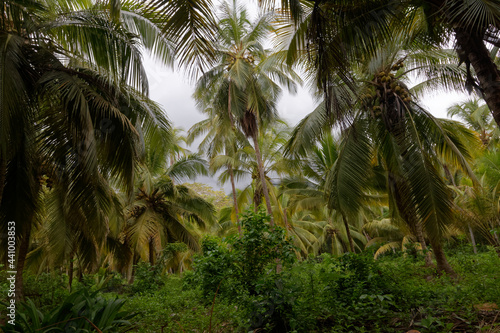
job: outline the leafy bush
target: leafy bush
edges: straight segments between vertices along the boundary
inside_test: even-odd
[[[147,262],[139,262],[135,267],[135,274],[134,281],[132,285],[132,292],[136,293],[145,292],[149,292],[158,288],[163,285],[161,270],[161,267],[156,265],[154,266]]]
[[[105,299],[96,292],[91,293],[86,289],[81,289],[69,295],[56,309],[44,314],[31,300],[21,304],[17,311],[16,323],[15,326],[8,324],[2,328],[4,332],[50,332],[54,331],[75,332],[90,332],[97,328],[101,331],[110,333],[115,332],[120,332],[120,328],[131,325],[128,320],[133,316],[128,312],[120,311],[125,301],[120,299]]]
[[[242,236],[234,236],[224,241],[212,236],[202,239],[202,256],[196,256],[194,262],[194,273],[192,280],[198,281],[205,297],[210,300],[219,288],[220,295],[232,297],[245,293],[255,294],[259,278],[276,270],[278,266],[282,267],[293,263],[295,259],[294,247],[290,241],[286,240],[285,231],[279,227],[271,228],[268,223],[270,218],[262,210],[257,213],[249,211],[243,217],[241,222],[244,232]]]

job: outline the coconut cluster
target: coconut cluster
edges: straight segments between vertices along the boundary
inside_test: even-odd
[[[404,103],[408,103],[412,101],[410,93],[407,87],[402,83],[401,83],[393,72],[396,72],[404,66],[403,61],[398,61],[397,63],[391,66],[390,70],[381,71],[374,76],[372,81],[374,88],[368,93],[362,96],[363,105],[371,109],[372,114],[376,117],[381,116],[382,110],[382,105],[386,103],[391,99],[391,94]]]
[[[238,57],[230,56],[229,59],[229,63],[227,67],[226,68],[228,71],[231,70],[234,65],[239,58],[249,64],[253,64],[255,62],[255,58],[250,54],[246,56],[236,56]]]

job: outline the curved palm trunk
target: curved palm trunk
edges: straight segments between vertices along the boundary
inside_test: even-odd
[[[408,206],[402,198],[400,193],[402,193],[408,190],[404,187],[408,186],[404,180],[398,180],[393,176],[389,174],[389,181],[393,184],[394,188],[394,193],[396,205],[400,213],[403,220],[410,228],[410,229],[417,239],[421,246],[422,250],[425,254],[425,265],[428,267],[433,267],[432,257],[430,252],[428,250],[423,231],[421,223],[415,218],[416,213],[412,207]]]
[[[421,245],[422,250],[425,254],[425,266],[429,267],[433,267],[434,265],[432,261],[432,257],[430,251],[428,251],[428,249],[423,232],[422,227],[420,223],[416,223],[415,226],[415,232],[417,239],[417,240]]]
[[[437,265],[437,269],[440,273],[444,272],[449,275],[449,276],[454,278],[458,276],[457,275],[448,262],[443,249],[440,241],[431,239],[430,242],[433,249],[434,255],[436,259]]]
[[[469,232],[470,234],[471,240],[473,247],[474,254],[477,254],[477,248],[474,234],[472,229],[469,223],[468,225]]]
[[[152,266],[156,265],[155,264],[155,260],[156,256],[155,251],[155,246],[154,242],[153,237],[150,237],[148,244],[149,256],[149,261]]]
[[[264,193],[265,203],[266,201],[267,212],[270,216],[270,225],[274,227],[274,221],[272,213],[271,203],[268,189],[265,177],[264,168],[264,167],[260,150],[259,144],[257,138],[257,133],[253,133],[252,138],[254,145],[256,156],[259,174],[261,182],[262,189]]]
[[[237,201],[236,190],[235,186],[234,175],[233,170],[231,166],[228,166],[228,170],[230,175],[230,179],[232,188],[232,191],[233,203],[235,211],[239,234],[242,235],[242,232],[239,217],[239,211]]]
[[[472,34],[464,29],[456,28],[455,31],[455,35],[458,47],[460,51],[467,59],[460,59],[463,60],[470,61],[479,81],[479,85],[485,100],[496,122],[500,127],[500,74],[496,65],[493,61],[488,50],[485,45],[481,37],[474,34]]]
[[[355,248],[349,225],[346,216],[345,218],[345,214],[342,213],[342,217],[346,232],[350,247],[350,251],[353,253],[355,253]]]

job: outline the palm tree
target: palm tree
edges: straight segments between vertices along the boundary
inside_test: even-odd
[[[436,79],[424,82],[411,90],[403,83],[406,73],[416,71],[431,73],[439,77],[444,75],[449,76],[452,70],[444,57],[437,61],[437,53],[412,53],[401,55],[400,46],[396,38],[394,43],[381,46],[376,56],[366,58],[359,75],[356,93],[352,95],[352,100],[339,100],[334,107],[339,113],[328,113],[328,108],[323,104],[299,124],[288,147],[289,152],[301,152],[311,145],[311,140],[322,133],[326,124],[331,123],[344,125],[338,159],[326,182],[329,208],[337,210],[346,220],[356,216],[362,207],[373,178],[373,163],[384,171],[380,177],[388,194],[390,208],[394,218],[402,218],[425,250],[424,229],[429,238],[436,258],[438,270],[455,275],[442,250],[441,240],[446,231],[446,222],[453,219],[453,207],[452,196],[440,173],[442,157],[449,164],[458,166],[470,177],[476,179],[466,160],[471,157],[466,148],[468,141],[474,140],[474,134],[456,122],[436,119],[426,111],[415,101],[416,95],[422,88],[440,82]],[[354,113],[347,124],[340,113],[350,105]],[[410,66],[406,69],[403,61]]]
[[[146,141],[145,161],[137,178],[135,193],[131,199],[123,195],[124,207],[123,219],[117,213],[112,233],[109,238],[109,250],[115,259],[115,266],[131,279],[133,264],[140,258],[147,260],[154,266],[159,252],[169,243],[181,242],[186,244],[191,251],[198,251],[199,245],[190,225],[196,225],[204,229],[206,224],[211,225],[214,221],[215,208],[185,185],[175,185],[187,178],[192,179],[199,175],[207,175],[207,163],[197,155],[176,156],[176,162],[170,158],[180,150],[177,140],[172,140],[172,135],[157,135]],[[124,257],[124,252],[129,255]]]
[[[282,7],[294,20],[294,24],[297,34],[291,39],[289,61],[294,61],[299,58],[300,53],[310,53],[315,61],[311,65],[315,70],[314,76],[319,90],[326,92],[325,99],[336,97],[328,92],[328,88],[338,76],[347,84],[349,89],[353,89],[349,63],[354,64],[366,54],[375,55],[377,43],[390,41],[395,35],[402,32],[408,40],[417,40],[420,48],[425,48],[431,45],[445,45],[449,43],[450,36],[454,37],[459,62],[467,66],[467,77],[462,82],[469,91],[473,89],[479,91],[493,114],[495,120],[500,126],[500,87],[497,82],[500,81],[500,72],[494,59],[498,50],[498,38],[500,30],[500,7],[495,0],[477,0],[467,1],[461,0],[381,1],[365,0],[348,3],[339,0],[315,1],[281,0]],[[273,6],[274,2],[262,1],[266,6]],[[488,46],[495,46],[492,57]],[[472,66],[475,73],[468,69]]]
[[[243,133],[253,141],[264,196],[268,213],[272,216],[271,203],[265,177],[261,151],[258,140],[260,127],[275,120],[277,116],[276,107],[276,102],[281,92],[281,88],[274,80],[294,91],[295,87],[294,80],[300,80],[293,71],[282,64],[282,54],[271,54],[263,48],[263,43],[271,29],[271,16],[267,15],[261,17],[253,24],[249,21],[245,10],[234,2],[232,7],[225,3],[221,8],[222,16],[218,23],[219,31],[214,45],[218,56],[216,65],[201,76],[197,83],[195,95],[206,99],[201,101],[206,107],[215,102],[219,107],[214,107],[214,111],[226,110],[231,125],[239,125]]]
[[[242,231],[239,222],[239,209],[237,201],[237,197],[235,181],[238,177],[235,173],[235,169],[237,169],[238,162],[235,158],[235,153],[242,144],[246,144],[246,139],[243,134],[234,127],[231,120],[232,114],[224,111],[224,109],[217,112],[213,111],[213,107],[227,107],[223,101],[222,105],[213,104],[213,106],[203,110],[210,117],[192,126],[188,133],[188,144],[192,143],[196,137],[205,134],[205,137],[200,144],[198,148],[199,152],[205,154],[211,162],[211,171],[215,174],[221,167],[225,168],[228,172],[232,190],[233,206],[235,218],[241,236]],[[212,166],[212,161],[220,155],[226,156],[225,165],[216,167]],[[225,183],[226,179],[221,179],[221,183]],[[225,93],[222,97],[225,98]]]
[[[482,104],[478,98],[472,98],[474,99],[469,99],[461,103],[455,103],[447,109],[447,113],[448,117],[452,117],[456,116],[466,124],[471,129],[477,132],[484,146],[488,147],[493,138],[494,140],[493,145],[498,141],[500,130],[495,124],[490,111],[487,105],[483,103]]]
[[[289,202],[292,206],[289,211],[293,212],[299,210],[309,210],[322,212],[326,208],[327,204],[325,197],[325,182],[338,157],[338,144],[331,133],[326,133],[317,146],[313,146],[302,163],[302,168],[305,178],[301,179],[288,179],[282,185],[284,188],[284,193],[291,196]],[[351,235],[349,224],[344,219],[344,228],[351,252],[355,252],[355,247],[353,239]],[[326,218],[321,220],[330,220],[333,213],[327,209]]]
[[[168,123],[157,106],[146,98],[147,85],[137,41],[153,24],[146,19],[136,17],[137,35],[131,33],[110,16],[117,14],[104,3],[95,5],[90,1],[69,2],[65,1],[30,1],[8,0],[1,8],[0,37],[1,51],[0,110],[0,195],[2,221],[16,221],[18,242],[17,265],[17,297],[23,297],[22,274],[26,256],[29,250],[31,232],[40,207],[42,187],[38,178],[47,175],[57,188],[62,216],[72,218],[77,225],[87,228],[97,243],[102,239],[105,215],[110,205],[109,178],[119,179],[131,190],[135,165],[140,158],[140,126],[146,136],[158,129],[168,132]],[[170,45],[154,29],[148,39],[167,55]]]

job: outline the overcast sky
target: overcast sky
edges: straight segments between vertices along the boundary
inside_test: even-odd
[[[150,97],[155,101],[161,104],[173,125],[173,126],[182,128],[186,131],[194,124],[204,119],[206,117],[197,110],[192,96],[194,88],[181,73],[177,73],[170,69],[166,68],[150,59],[146,59],[146,68],[150,85]],[[279,101],[278,108],[281,117],[285,120],[292,126],[296,124],[305,116],[313,110],[316,105],[306,88],[300,88],[297,94],[293,96],[285,92]],[[452,93],[436,92],[435,94],[423,98],[422,103],[435,117],[446,118],[446,109],[454,103],[467,99],[467,95],[456,93]],[[196,181],[208,184],[217,189],[223,188],[228,194],[230,191],[230,183],[223,186],[218,185],[215,179],[203,177],[196,180]],[[248,184],[242,183],[238,184],[237,188],[242,188]],[[197,146],[192,146],[189,150],[196,152]]]

